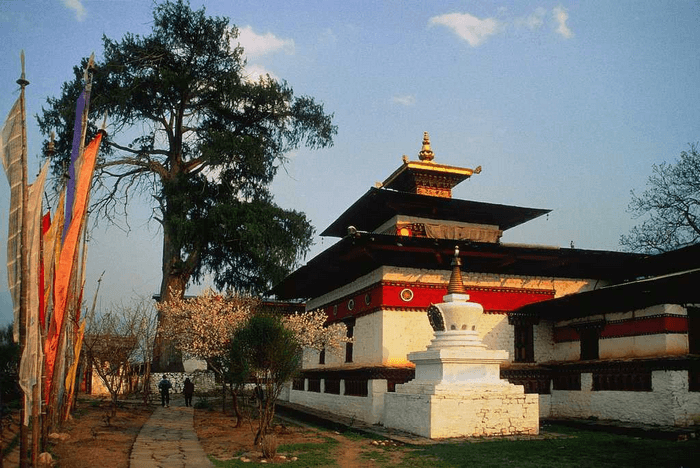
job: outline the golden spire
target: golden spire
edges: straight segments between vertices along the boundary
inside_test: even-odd
[[[463,284],[461,272],[461,261],[459,257],[459,249],[457,245],[455,248],[455,254],[451,263],[452,267],[452,271],[448,286],[448,294],[467,294]]]
[[[430,146],[430,142],[428,132],[424,132],[423,141],[423,145],[421,150],[419,153],[419,159],[422,161],[432,162],[434,158],[434,153]]]

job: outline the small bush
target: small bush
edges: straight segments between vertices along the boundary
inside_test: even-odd
[[[194,408],[199,409],[211,410],[212,409],[212,405],[208,398],[205,396],[199,396],[197,400],[194,404]]]
[[[267,459],[272,459],[276,456],[279,443],[275,435],[270,434],[263,437],[261,444],[261,448],[263,457]]]

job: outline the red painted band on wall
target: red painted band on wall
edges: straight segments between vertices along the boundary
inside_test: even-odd
[[[432,304],[443,302],[443,298],[447,293],[447,284],[435,284],[400,282],[381,282],[328,305],[323,308],[329,318],[329,322],[337,321],[352,316],[359,316],[384,308],[390,309],[419,310],[426,309]],[[466,286],[471,301],[481,304],[487,312],[509,312],[531,303],[552,299],[554,295],[554,290],[513,288],[478,286]]]
[[[654,315],[654,316],[634,318],[634,319],[616,321],[606,323],[600,333],[600,339],[646,335],[661,334],[688,333],[688,323],[687,316],[675,315]],[[554,329],[554,342],[580,341],[580,337],[574,325],[573,326],[558,327]]]

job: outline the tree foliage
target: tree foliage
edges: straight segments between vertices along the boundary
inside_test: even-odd
[[[110,125],[99,165],[93,208],[105,219],[117,222],[131,199],[140,196],[153,202],[153,212],[163,231],[163,245],[161,299],[169,299],[173,290],[183,294],[189,282],[211,272],[217,287],[260,292],[282,279],[308,252],[314,230],[304,214],[275,205],[269,186],[288,152],[302,146],[314,149],[329,146],[337,130],[321,105],[308,96],[296,97],[288,83],[265,76],[254,82],[246,76],[243,50],[237,43],[238,30],[227,18],[207,17],[203,8],[194,12],[186,2],[179,0],[162,2],[154,7],[152,33],[145,37],[127,33],[119,42],[103,37],[104,57],[95,62],[88,136],[95,133],[104,113],[108,114]],[[61,97],[49,99],[38,121],[43,134],[57,130],[53,168],[57,176],[63,175],[71,149],[75,103],[82,87],[87,58],[74,70],[75,78],[63,85]]]
[[[657,253],[676,249],[698,243],[700,239],[700,157],[697,144],[691,144],[688,151],[681,152],[679,160],[674,164],[663,163],[652,167],[652,175],[648,178],[646,190],[639,196],[633,191],[628,209],[635,218],[644,218],[642,224],[634,227],[628,235],[621,236],[620,243],[633,251]]]
[[[239,363],[237,371],[244,373],[238,379],[251,381],[255,384],[256,392],[258,398],[259,424],[255,439],[255,445],[260,443],[273,419],[276,401],[286,382],[292,378],[301,366],[301,348],[295,334],[285,327],[280,317],[267,314],[253,315],[247,323],[234,334],[230,347],[230,361]]]

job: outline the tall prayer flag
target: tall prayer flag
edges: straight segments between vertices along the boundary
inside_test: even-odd
[[[41,330],[45,332],[46,322],[46,312],[48,305],[47,296],[47,292],[50,288],[46,279],[51,277],[53,270],[50,264],[48,266],[48,275],[46,270],[47,266],[45,261],[47,257],[45,250],[46,247],[52,251],[53,245],[47,237],[51,230],[51,216],[49,211],[42,216],[41,223],[41,237],[40,248],[41,254],[39,272],[39,308],[40,326]]]
[[[76,167],[80,154],[80,149],[82,141],[83,130],[83,114],[86,108],[86,103],[88,98],[84,89],[77,100],[71,155],[71,161],[68,170],[68,179],[67,181],[65,219],[63,234],[64,239],[68,230],[72,217],[76,185]]]
[[[80,158],[82,154],[84,146],[91,89],[91,77],[88,72],[94,63],[94,52],[90,58],[85,73],[85,87],[77,100],[71,154],[71,160],[68,171],[67,193],[65,215],[65,223],[63,233],[63,239],[67,234],[68,229],[73,216],[73,205],[75,201],[76,179],[76,175],[80,173]]]
[[[19,326],[21,283],[21,241],[24,170],[22,159],[23,136],[22,99],[20,96],[13,106],[0,133],[0,158],[4,167],[10,188],[10,207],[7,252],[7,270],[9,290],[13,301],[14,323],[14,340],[19,342]]]
[[[42,197],[45,181],[49,166],[48,160],[44,165],[36,181],[28,188],[28,205],[26,211],[27,221],[25,225],[28,232],[28,237],[29,244],[27,249],[29,268],[27,304],[25,316],[25,326],[26,334],[23,352],[20,363],[19,376],[19,383],[25,395],[26,408],[31,408],[33,403],[33,387],[40,384],[43,356],[41,346],[40,313],[39,267],[41,255],[40,246],[41,231]],[[29,425],[29,412],[25,411],[24,425]]]
[[[87,202],[96,160],[103,132],[99,132],[84,151],[82,164],[76,182],[75,199],[73,205],[73,214],[62,247],[55,274],[53,325],[58,333],[52,335],[47,338],[45,349],[47,356],[56,356],[59,338],[62,329],[69,297],[72,273],[75,265],[75,257],[79,244],[79,238],[83,222],[83,218],[87,210]],[[47,367],[46,372],[47,378],[51,378],[54,371],[55,361],[47,359]]]
[[[76,334],[73,353],[74,353],[73,361],[67,373],[65,383],[67,398],[66,410],[69,411],[74,399],[76,389],[75,387],[76,375],[79,362],[82,345],[86,324],[85,320],[83,320]]]

